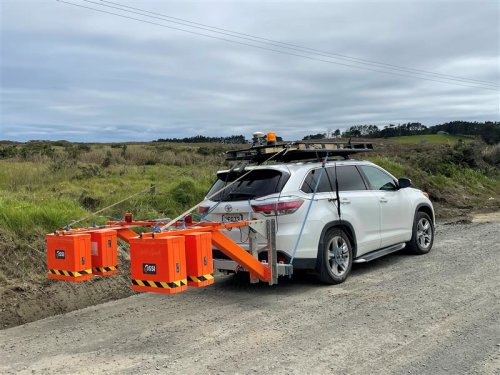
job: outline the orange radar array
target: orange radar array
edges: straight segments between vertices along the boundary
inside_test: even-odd
[[[75,282],[87,280],[95,275],[109,276],[117,273],[118,255],[117,237],[130,244],[130,263],[132,286],[133,290],[169,294],[180,293],[189,287],[203,287],[214,284],[212,250],[214,246],[249,272],[252,279],[273,283],[273,267],[269,264],[260,261],[224,234],[223,230],[238,227],[244,227],[255,224],[258,220],[229,223],[194,223],[189,227],[174,226],[172,230],[157,233],[157,228],[164,223],[157,221],[133,221],[131,215],[127,214],[126,220],[120,222],[114,221],[101,226],[62,230],[46,235],[48,274],[49,278]],[[153,232],[137,233],[131,228],[154,227]]]

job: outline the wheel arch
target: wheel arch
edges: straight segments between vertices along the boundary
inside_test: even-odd
[[[318,245],[318,249],[316,259],[316,264],[315,268],[317,272],[320,272],[321,268],[322,257],[320,257],[321,252],[324,246],[324,239],[327,232],[332,229],[337,228],[344,230],[348,237],[351,243],[353,254],[353,259],[356,258],[357,250],[356,234],[352,225],[350,222],[343,220],[335,220],[326,224],[323,228]]]
[[[425,203],[421,203],[419,204],[418,204],[415,210],[414,217],[414,222],[418,213],[419,212],[423,212],[429,215],[430,218],[433,226],[435,226],[435,219],[434,212],[430,205],[429,205]]]

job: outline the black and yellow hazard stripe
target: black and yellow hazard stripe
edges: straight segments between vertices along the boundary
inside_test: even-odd
[[[196,282],[201,282],[213,279],[215,277],[211,274],[205,274],[207,275],[195,276],[187,276],[187,278],[189,281]]]
[[[94,272],[99,272],[103,273],[117,270],[117,267],[113,266],[108,266],[110,267],[93,267],[92,270]]]
[[[49,273],[51,274],[63,276],[78,277],[90,274],[92,274],[92,269],[83,270],[79,271],[69,271],[63,270],[49,269]]]
[[[177,281],[169,282],[164,282],[148,280],[138,280],[132,279],[132,284],[138,286],[150,287],[155,288],[160,288],[171,289],[187,285],[187,280],[185,279]]]

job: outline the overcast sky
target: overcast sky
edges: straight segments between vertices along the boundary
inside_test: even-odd
[[[1,94],[0,139],[24,141],[34,139],[85,141],[140,141],[171,137],[244,134],[249,139],[252,132],[273,130],[286,139],[296,139],[308,134],[363,124],[381,125],[414,121],[432,125],[452,120],[500,121],[500,91],[460,86],[363,70],[234,44],[72,6],[53,0],[1,0]],[[243,2],[110,0],[115,2],[195,22],[347,56],[500,84],[500,1],[322,1],[247,1]],[[67,0],[78,4],[127,15],[123,12],[80,0]],[[351,62],[289,50],[288,52],[345,64]],[[189,28],[155,19],[149,21],[177,27]],[[273,49],[278,47],[239,40]],[[147,20],[144,16],[128,15]]]

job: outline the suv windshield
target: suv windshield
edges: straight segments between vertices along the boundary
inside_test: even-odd
[[[289,177],[289,173],[284,173],[280,171],[271,169],[264,169],[260,170],[254,170],[246,176],[225,190],[210,199],[214,201],[232,201],[247,200],[261,197],[276,193],[281,191]],[[207,194],[208,197],[221,189],[248,171],[244,171],[226,172],[218,173],[217,180]]]

